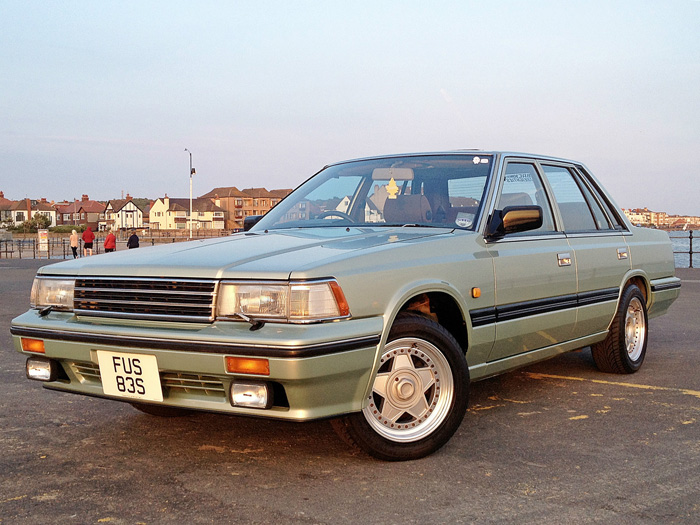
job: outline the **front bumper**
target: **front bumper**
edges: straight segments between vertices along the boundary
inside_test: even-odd
[[[293,420],[312,420],[361,410],[371,378],[383,327],[383,318],[354,319],[316,325],[267,324],[263,329],[251,332],[247,323],[229,322],[197,325],[158,322],[116,321],[92,318],[82,319],[70,313],[53,312],[43,318],[31,310],[13,320],[11,331],[16,350],[28,356],[39,355],[22,350],[22,337],[43,340],[45,352],[43,356],[59,363],[64,373],[55,381],[44,383],[46,388],[99,397],[112,397],[104,394],[97,357],[97,350],[156,356],[163,394],[163,405],[175,407]],[[228,392],[235,381],[264,381],[274,386],[277,402],[267,410],[231,406]],[[261,357],[269,360],[269,376],[226,373],[226,356],[241,357]],[[113,398],[134,403],[139,399]]]

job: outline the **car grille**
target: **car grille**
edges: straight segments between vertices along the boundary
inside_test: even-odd
[[[203,394],[208,396],[221,397],[225,397],[225,388],[222,381],[215,377],[195,374],[175,373],[166,372],[161,374],[161,379],[163,386],[171,390],[180,391],[190,394]]]
[[[74,309],[77,314],[83,315],[122,318],[164,320],[195,322],[211,322],[214,318],[214,305],[216,290],[216,280],[182,280],[139,278],[103,278],[91,277],[76,279],[74,294]]]

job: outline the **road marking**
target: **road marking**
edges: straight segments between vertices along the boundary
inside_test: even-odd
[[[700,400],[700,391],[648,385],[642,385],[629,383],[608,381],[593,379],[588,379],[577,377],[552,375],[539,373],[525,372],[525,374],[534,379],[554,379],[574,381],[589,382],[608,385],[621,386],[656,391],[664,391],[675,392],[696,397]]]

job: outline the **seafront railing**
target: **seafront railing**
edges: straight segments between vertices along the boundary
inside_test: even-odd
[[[0,239],[0,259],[6,258],[31,259],[68,259],[73,258],[69,237],[49,237],[45,245],[46,249],[42,251],[40,242],[35,236],[23,238]],[[174,233],[167,236],[167,232],[159,232],[156,236],[140,237],[140,246],[144,247],[159,244],[182,242],[190,240],[188,236]],[[230,235],[231,231],[215,230],[195,233],[194,240]],[[93,245],[93,256],[104,252],[104,235],[95,238]],[[126,249],[127,235],[122,235],[117,238],[117,250]],[[79,238],[78,257],[83,256],[83,241]]]
[[[694,248],[694,241],[697,237],[692,229],[687,231],[673,231],[668,233],[673,245],[673,250],[675,262],[675,266],[678,268],[694,268],[694,254],[698,252]]]
[[[39,251],[39,241],[35,238],[13,239],[0,239],[0,258],[16,258],[35,259],[39,258],[60,259],[72,258],[72,253],[69,241],[67,237],[57,238],[49,237],[48,242],[48,251]],[[694,246],[694,242],[697,238],[692,229],[688,231],[675,231],[669,232],[669,236],[672,240],[675,266],[679,268],[694,268],[694,256],[697,252]],[[159,236],[154,236],[141,239],[141,245],[146,246],[165,243],[180,242],[190,240],[185,236],[175,236],[171,237]],[[103,238],[95,238],[93,254],[97,254],[103,251]],[[125,249],[126,239],[117,239],[117,250]],[[230,234],[230,232],[220,231],[205,237]],[[82,256],[82,239],[77,253]],[[197,238],[204,238],[200,234]]]

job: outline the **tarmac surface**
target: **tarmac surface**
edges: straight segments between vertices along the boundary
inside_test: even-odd
[[[646,360],[638,374],[620,376],[597,372],[587,349],[471,385],[470,410],[458,432],[444,448],[423,460],[401,463],[384,463],[347,448],[325,422],[299,424],[205,414],[169,419],[144,415],[127,404],[49,391],[25,377],[23,356],[13,350],[9,329],[11,319],[28,308],[29,291],[35,270],[47,261],[0,259],[0,523],[150,524],[191,523],[373,523],[619,523],[623,524],[700,523],[700,270],[677,270],[683,281],[681,294],[668,315],[652,320]]]

